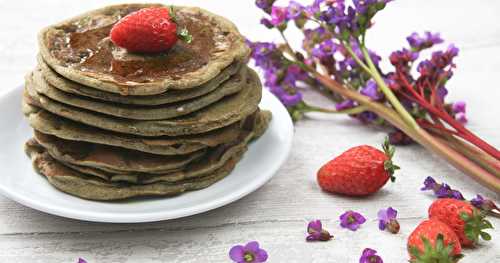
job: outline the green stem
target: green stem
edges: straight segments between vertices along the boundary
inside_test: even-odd
[[[306,103],[306,110],[305,108],[304,112],[320,112],[325,113],[344,114],[359,114],[369,109],[365,106],[359,106],[351,108],[344,110],[340,110],[340,111],[333,109],[328,109],[320,107],[308,105]]]
[[[362,45],[360,48],[367,62],[370,69],[370,73],[377,84],[388,100],[403,119],[410,127],[415,128],[419,127],[415,120],[411,115],[404,107],[399,100],[386,84],[370,57],[367,49]]]
[[[368,73],[371,75],[372,75],[372,73],[370,69],[355,53],[352,48],[352,47],[349,42],[344,42],[344,47],[345,45],[346,49],[351,56],[361,68],[362,68]]]

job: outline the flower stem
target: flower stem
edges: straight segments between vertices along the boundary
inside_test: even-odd
[[[328,109],[320,107],[310,105],[306,104],[304,112],[320,112],[325,113],[344,114],[359,114],[369,109],[365,106],[359,106],[351,108],[344,110],[340,110],[340,111],[333,109]]]
[[[367,62],[371,72],[368,72],[374,79],[385,96],[407,124],[414,128],[418,127],[418,125],[414,119],[408,111],[404,107],[398,99],[386,84],[379,72],[372,61],[370,57],[367,49],[362,45],[360,48]]]

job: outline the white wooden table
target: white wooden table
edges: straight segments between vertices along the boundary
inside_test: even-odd
[[[82,222],[56,217],[24,207],[0,196],[0,262],[75,262],[79,256],[93,263],[130,262],[228,262],[228,249],[234,244],[257,239],[268,252],[272,262],[357,262],[363,248],[368,247],[376,249],[386,262],[406,262],[406,238],[419,221],[425,217],[427,208],[433,199],[429,194],[418,192],[424,178],[430,175],[459,189],[469,198],[479,192],[499,202],[500,197],[475,182],[440,159],[418,146],[398,148],[396,162],[402,167],[396,184],[389,184],[379,193],[367,199],[355,199],[333,196],[319,191],[315,181],[315,172],[324,162],[348,147],[360,144],[378,145],[384,136],[383,132],[370,127],[365,127],[343,116],[312,115],[307,119],[297,124],[292,153],[288,161],[271,181],[259,190],[237,202],[204,214],[171,221],[146,224],[105,224]],[[500,148],[500,105],[500,91],[498,81],[500,74],[500,1],[494,0],[459,1],[455,0],[397,0],[376,18],[376,28],[369,37],[370,45],[385,55],[404,44],[406,36],[413,31],[433,30],[442,32],[446,40],[456,43],[461,50],[455,77],[449,84],[452,99],[466,99],[468,105],[469,127],[494,145]],[[24,76],[35,64],[37,31],[44,26],[87,10],[118,1],[89,0],[81,1],[56,1],[0,0],[0,78],[2,82],[0,94],[21,84]],[[251,0],[181,0],[165,2],[190,5],[198,5],[232,19],[248,38],[261,40],[278,39],[276,35],[257,24],[262,14],[253,5]],[[465,250],[466,257],[462,263],[500,262],[500,220],[491,220],[498,228],[490,232],[494,239],[474,250]],[[378,209],[393,205],[400,213],[401,233],[396,236],[377,229],[376,214]],[[306,221],[318,217],[335,236],[334,241],[323,243],[308,243],[304,242]],[[338,216],[347,209],[355,209],[369,218],[368,222],[355,233],[339,228]]]

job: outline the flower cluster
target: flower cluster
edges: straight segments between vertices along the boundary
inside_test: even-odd
[[[437,183],[433,178],[429,176],[424,180],[424,185],[420,190],[424,191],[430,190],[433,191],[434,195],[439,198],[451,198],[461,200],[465,200],[464,196],[457,190],[451,188],[448,184],[444,183]],[[483,211],[491,214],[496,216],[500,216],[500,209],[492,200],[484,198],[481,194],[477,194],[476,197],[472,198],[469,202],[474,206]]]
[[[448,92],[444,84],[451,78],[454,66],[453,59],[458,53],[458,49],[451,44],[446,50],[433,52],[430,59],[425,59],[417,63],[421,52],[443,42],[440,34],[429,32],[423,34],[413,33],[407,37],[409,47],[393,52],[388,59],[395,69],[384,74],[378,66],[382,58],[373,51],[365,47],[365,33],[372,25],[373,17],[391,1],[387,0],[354,0],[350,6],[343,0],[313,0],[309,6],[291,0],[287,6],[277,6],[273,0],[257,0],[255,4],[267,14],[260,22],[267,27],[279,29],[282,36],[291,21],[303,32],[302,51],[292,51],[288,42],[280,46],[273,43],[261,42],[248,42],[253,51],[252,56],[257,66],[264,70],[265,86],[282,101],[288,109],[294,120],[298,120],[306,112],[312,111],[331,112],[345,112],[364,123],[387,125],[382,118],[372,111],[358,110],[359,102],[332,93],[326,90],[306,69],[310,67],[321,71],[337,82],[355,90],[374,101],[386,103],[387,99],[379,86],[386,85],[390,88],[412,116],[424,125],[432,128],[436,125],[428,121],[430,114],[448,114],[461,123],[467,122],[464,102],[446,103],[444,98]],[[303,100],[302,87],[322,92],[336,101],[335,110],[322,110],[317,107],[312,107]],[[414,142],[401,131],[397,130],[390,135],[394,144],[408,144]],[[412,76],[413,65],[417,65],[418,76]],[[373,70],[379,71],[380,80],[373,75]]]
[[[434,195],[439,198],[451,198],[461,200],[466,200],[463,196],[460,191],[452,189],[449,185],[445,183],[441,183],[441,184],[436,182],[435,179],[429,176],[425,179],[424,184],[424,186],[420,190],[425,191],[429,190],[433,191]]]

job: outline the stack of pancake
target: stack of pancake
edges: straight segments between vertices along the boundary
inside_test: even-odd
[[[271,118],[270,112],[258,110],[262,89],[257,74],[246,65],[250,51],[235,26],[225,19],[202,9],[189,7],[175,7],[177,25],[187,28],[194,38],[190,44],[179,41],[171,50],[157,54],[133,54],[113,44],[109,38],[109,30],[121,17],[145,7],[158,6],[150,4],[129,4],[111,6],[93,11],[46,28],[39,35],[40,54],[37,67],[27,75],[23,103],[23,111],[34,130],[34,137],[26,143],[26,152],[31,157],[35,169],[46,177],[50,183],[60,190],[79,197],[96,200],[115,200],[139,196],[172,195],[209,186],[229,174],[247,149],[247,144],[265,131]]]

